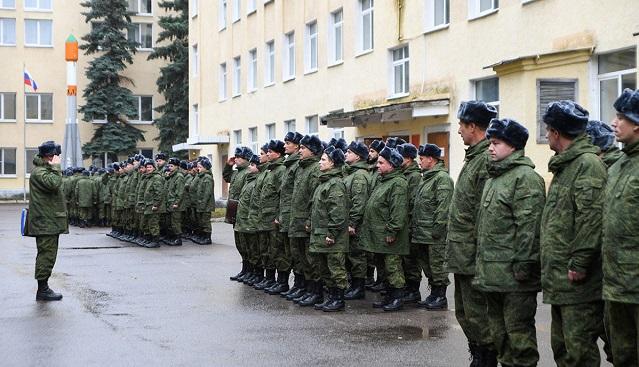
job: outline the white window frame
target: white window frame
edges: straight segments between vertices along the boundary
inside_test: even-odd
[[[143,23],[135,22],[131,24],[132,28],[137,28],[136,36],[134,40],[140,45],[135,50],[142,51],[152,51],[155,43],[153,32],[153,23]],[[150,26],[151,42],[151,47],[146,47],[142,43],[142,26],[146,27]]]
[[[24,19],[24,39],[25,47],[31,47],[52,48],[53,46],[54,32],[53,25],[53,21],[49,19]],[[36,27],[36,33],[37,43],[33,44],[27,44],[27,22],[36,22],[37,26]],[[47,22],[51,24],[51,44],[46,44],[42,43],[41,25],[43,22]]]
[[[241,17],[241,0],[233,0],[232,19],[232,23],[234,23],[240,21]]]
[[[491,8],[483,11],[480,10],[482,0],[468,0],[468,19],[471,20],[478,19],[497,12],[499,9],[499,0],[489,0],[492,4]]]
[[[195,137],[199,136],[200,127],[199,110],[199,105],[197,104],[193,104],[191,110],[190,119],[191,117],[190,133],[190,137]]]
[[[17,148],[9,147],[0,147],[0,177],[16,177],[17,175],[17,163],[18,157],[17,152]],[[14,157],[15,155],[15,161],[14,163],[16,167],[16,172],[11,174],[6,174],[5,171],[5,150],[14,150],[15,152]]]
[[[257,0],[247,0],[247,15],[249,15],[255,13],[257,10]]]
[[[319,138],[319,119],[318,115],[313,115],[309,116],[305,116],[305,126],[307,134],[313,136],[318,136]],[[317,131],[315,132],[311,132],[311,123],[314,122],[317,127]]]
[[[16,0],[7,0],[13,2],[13,6],[4,6],[4,1],[8,1],[6,0],[0,0],[0,9],[15,10],[16,8]]]
[[[151,95],[133,95],[133,96],[137,101],[137,106],[138,111],[137,118],[133,118],[128,122],[135,124],[152,124],[153,122],[154,117],[153,102],[153,96]],[[151,120],[143,120],[142,117],[142,98],[151,98]]]
[[[233,131],[233,141],[235,145],[242,145],[242,130],[240,129]]]
[[[284,48],[283,73],[283,80],[284,82],[295,79],[296,70],[295,59],[295,32],[291,31],[284,35]],[[292,64],[290,63],[292,59]]]
[[[192,67],[191,73],[192,77],[195,77],[199,75],[199,51],[198,46],[199,45],[195,44],[191,46],[192,59],[191,62],[191,69]]]
[[[329,45],[328,53],[329,67],[343,63],[344,51],[344,38],[343,13],[343,9],[339,8],[331,13],[329,19],[328,45]],[[340,14],[341,18],[338,22],[336,19],[337,14]],[[340,41],[338,49],[337,41],[338,36]],[[337,53],[339,49],[339,55]]]
[[[358,0],[358,29],[357,56],[359,56],[373,51],[374,47],[374,0]],[[370,45],[365,45],[364,42],[365,38],[364,35],[366,31],[370,32]],[[364,20],[366,16],[370,16],[370,20],[369,25],[367,29],[365,29]],[[370,1],[370,7],[366,9],[363,8],[365,2]]]
[[[0,46],[16,46],[17,31],[16,26],[17,23],[15,18],[0,18]],[[3,43],[4,35],[4,24],[8,24],[11,20],[13,24],[13,34],[14,36],[13,43]]]
[[[425,33],[432,32],[439,30],[448,28],[450,23],[450,0],[425,0],[425,13],[424,17],[425,21]],[[436,24],[435,13],[436,3],[443,3],[444,11],[444,22],[442,23]]]
[[[219,88],[218,99],[221,103],[221,101],[225,101],[228,97],[228,85],[227,81],[228,71],[226,62],[220,64],[219,69]]]
[[[477,84],[484,81],[492,79],[497,79],[497,88],[498,99],[499,97],[500,99],[499,92],[499,77],[495,76],[488,76],[490,77],[481,78],[472,80],[473,95],[473,99],[478,100],[479,100],[479,98],[477,94],[478,88],[477,89]],[[488,101],[482,100],[485,102],[490,105],[495,106],[499,111],[500,101],[499,99],[496,101]]]
[[[305,70],[305,74],[313,73],[318,70],[318,24],[315,20],[306,24],[305,31],[305,46],[304,51],[305,59],[304,66]]]
[[[344,128],[333,128],[332,130],[331,128],[332,134],[332,135],[335,139],[344,138]]]
[[[28,151],[32,151],[34,153],[33,156],[34,156],[38,154],[39,150],[37,147],[33,148],[34,147],[28,147],[24,149],[24,173],[26,178],[29,178],[31,173],[28,168],[29,168],[29,162],[32,162],[33,158],[29,159],[28,155]],[[32,171],[34,167],[32,163],[31,164],[31,171]],[[16,156],[16,160],[17,162],[17,158]],[[17,174],[17,170],[16,168],[16,172]],[[17,151],[16,154],[17,156]]]
[[[153,1],[151,1],[150,12],[146,13],[141,12],[142,5],[143,1],[147,1],[145,0],[128,0],[129,6],[131,1],[133,1],[137,4],[135,9],[129,9],[133,12],[134,12],[136,16],[153,16]]]
[[[219,1],[218,6],[218,30],[221,31],[227,28],[226,14],[228,6],[227,4],[227,0],[217,0]]]
[[[283,123],[284,131],[284,135],[285,135],[289,132],[296,132],[296,120],[294,119],[288,119],[290,120],[285,120]]]
[[[199,0],[190,0],[190,5],[189,3],[190,9],[190,14],[191,18],[194,18],[198,16],[199,10]]]
[[[258,154],[259,156],[258,143],[259,139],[258,134],[258,130],[257,126],[253,127],[248,128],[249,136],[249,146],[253,152],[254,154]]]
[[[265,56],[264,60],[265,64],[264,81],[264,86],[267,87],[275,84],[275,45],[274,40],[270,40],[272,41],[267,42],[265,48]]]
[[[600,56],[621,52],[631,49],[633,47],[623,49],[615,50],[611,52],[606,52],[596,55],[594,68],[596,77],[596,97],[594,100],[597,107],[595,111],[596,118],[602,120],[601,95],[601,82],[608,80],[616,80],[617,84],[617,96],[621,95],[623,88],[622,77],[631,74],[637,74],[638,69],[636,64],[634,68],[615,71],[602,74],[599,74],[599,64],[598,60]],[[639,87],[639,79],[637,79],[636,87]],[[635,49],[635,53],[639,52],[636,47]],[[606,123],[610,123],[610,121],[603,121]]]
[[[26,93],[24,99],[24,111],[25,121],[29,123],[53,123],[55,116],[54,106],[55,106],[54,96],[53,93]],[[32,119],[27,118],[27,96],[38,96],[38,118]],[[42,95],[51,95],[51,119],[42,119]]]
[[[249,92],[253,92],[257,90],[257,74],[258,70],[257,61],[257,49],[255,48],[250,50],[248,56],[248,60],[249,64],[248,67],[247,90]]]
[[[36,12],[52,12],[53,10],[53,4],[54,0],[50,0],[50,8],[43,8],[41,4],[42,0],[36,0],[38,4],[36,7],[31,8],[27,7],[27,4],[25,0],[24,3],[24,9],[25,11]]]
[[[389,76],[389,95],[388,99],[401,98],[410,95],[410,61],[409,44],[404,44],[389,50],[390,65]],[[402,82],[403,88],[400,92],[395,90],[395,69],[399,67],[402,68]],[[402,49],[406,50],[402,59],[394,60],[394,52]]]
[[[270,124],[265,124],[265,129],[266,141],[275,140],[277,139],[276,127],[276,123],[268,123]]]
[[[16,122],[17,114],[17,93],[9,92],[0,92],[0,122]],[[6,109],[5,96],[9,94],[13,94],[14,98],[14,104],[13,109],[16,116],[12,119],[10,119],[6,118],[6,114],[5,111]]]
[[[237,56],[233,58],[233,75],[232,92],[232,96],[233,98],[237,97],[241,95],[241,56]]]

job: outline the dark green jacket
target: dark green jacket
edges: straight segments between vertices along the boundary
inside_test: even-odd
[[[191,200],[191,187],[194,177],[195,176],[187,172],[185,172],[184,175],[185,179],[184,181],[185,189],[184,187],[183,204],[184,206],[187,210],[192,207]]]
[[[195,189],[194,195],[191,195],[191,199],[195,206],[197,213],[211,212],[215,209],[214,182],[211,171],[207,170],[206,171],[198,173],[197,177],[196,186],[191,188],[191,193],[193,193],[193,189]]]
[[[280,202],[278,218],[280,228],[280,232],[287,233],[290,225],[291,202],[293,193],[296,174],[298,167],[298,163],[300,158],[299,153],[296,153],[289,155],[284,162],[286,170],[282,179],[282,184],[280,190]]]
[[[236,166],[236,170],[234,170],[232,165],[225,164],[222,174],[223,178],[225,182],[229,183],[229,192],[228,197],[229,199],[238,200],[241,192],[242,186],[244,185],[246,176],[248,172],[246,165],[245,167]]]
[[[411,230],[411,242],[419,244],[440,245],[444,245],[446,240],[449,208],[452,198],[454,188],[452,179],[449,175],[442,161],[440,161],[430,170],[423,172],[423,177],[416,193],[412,214],[410,218]]]
[[[502,161],[489,163],[488,170],[490,176],[485,185],[478,216],[478,239],[476,269],[473,284],[477,289],[486,292],[536,292],[541,290],[540,277],[539,230],[540,221],[545,199],[545,184],[543,178],[534,171],[534,165],[530,159],[524,155],[524,150],[517,150]],[[515,271],[521,275],[521,281],[516,280],[514,276]]]
[[[68,233],[68,225],[66,208],[64,196],[62,190],[62,174],[60,165],[50,165],[37,154],[33,160],[33,169],[30,175],[29,182],[29,222],[28,231],[31,236],[46,235],[57,235],[63,233]]]
[[[625,154],[610,168],[604,207],[603,223],[603,296],[604,300],[626,303],[639,304],[639,218],[637,214],[639,210],[639,142],[624,147],[623,151]]]
[[[550,185],[541,223],[541,254],[543,301],[549,304],[576,304],[601,300],[602,275],[601,260],[601,237],[603,202],[607,175],[605,166],[597,155],[599,149],[590,144],[588,136],[583,133],[563,152],[552,157],[549,163],[549,169],[554,175]],[[578,283],[570,283],[567,276],[568,270],[586,272],[586,278]]]
[[[347,194],[345,185],[342,179],[342,172],[340,167],[325,172],[321,172],[318,178],[320,183],[313,195],[312,201],[310,245],[309,250],[311,252],[332,253],[341,252],[345,253],[349,251],[349,241],[348,226],[349,216]],[[336,242],[331,245],[326,245],[326,236],[332,239]]]
[[[256,173],[251,173],[246,169],[247,173],[244,180],[244,184],[241,189],[236,216],[236,222],[234,228],[235,231],[243,233],[254,233],[256,230],[255,225],[251,223],[249,218],[252,193],[253,192],[258,174]]]
[[[447,255],[448,269],[451,273],[471,275],[475,273],[476,243],[476,222],[479,205],[485,182],[488,178],[487,168],[488,160],[488,150],[489,142],[485,139],[466,150],[465,161],[457,181],[449,210]]]
[[[81,208],[90,208],[94,206],[97,202],[97,194],[95,190],[95,186],[94,182],[89,176],[83,176],[79,179],[78,179],[75,187],[75,191],[76,205]]]
[[[387,254],[408,255],[409,249],[407,199],[407,182],[400,169],[395,169],[394,171],[380,177],[367,202],[363,217],[359,244],[361,248],[369,252]],[[390,245],[386,243],[386,237],[394,237],[395,241]]]
[[[605,165],[609,168],[618,160],[625,155],[623,153],[618,147],[614,146],[604,152],[602,152],[601,158]]]
[[[185,210],[185,203],[183,199],[185,190],[185,179],[182,173],[177,170],[172,173],[168,174],[167,173],[165,187],[166,185],[166,208],[168,212],[181,212]],[[173,205],[177,205],[177,208],[173,208]]]
[[[379,181],[380,176],[377,170],[377,159],[373,160],[375,161],[367,162],[369,171],[371,175],[370,187],[369,192],[372,192],[375,186]]]
[[[262,207],[261,200],[261,193],[264,181],[267,173],[268,163],[263,163],[258,167],[259,171],[257,174],[255,185],[252,191],[250,202],[249,213],[249,219],[250,225],[258,231],[264,231],[264,229],[260,229],[260,212]]]
[[[164,188],[164,177],[155,169],[151,174],[147,173],[148,176],[144,192],[144,201],[145,205],[144,214],[157,214],[165,212],[165,204],[163,194],[162,192]],[[156,206],[157,210],[153,211],[152,208]]]
[[[149,181],[150,175],[145,173],[139,176],[138,183],[136,199],[135,213],[143,214],[146,206],[145,201],[145,197],[144,197],[147,185]]]
[[[122,174],[117,175],[117,180],[112,193],[112,203],[114,210],[122,210],[124,207],[124,193],[123,195],[124,190],[123,187],[126,186],[126,180],[128,180],[128,174],[120,173]]]
[[[298,168],[296,174],[295,182],[291,202],[291,218],[289,228],[289,237],[298,238],[302,238],[309,237],[309,233],[305,229],[306,226],[310,226],[310,221],[312,198],[315,190],[319,184],[319,156],[312,156],[304,159],[300,159]]]
[[[365,207],[370,194],[371,180],[371,176],[368,170],[368,164],[363,161],[358,161],[352,165],[344,164],[344,172],[346,175],[343,180],[345,184],[350,205],[349,212],[349,220],[348,225],[356,229],[356,233],[360,229]]]
[[[141,175],[137,168],[130,173],[128,181],[126,187],[125,197],[126,199],[125,204],[125,208],[132,208],[135,206],[137,198],[137,193],[138,181]],[[157,169],[154,171],[158,171]]]
[[[408,198],[408,207],[409,219],[413,208],[415,199],[415,195],[420,185],[422,177],[420,168],[417,162],[413,162],[405,168],[402,169],[402,173],[403,173],[407,180]]]
[[[278,217],[280,201],[280,192],[286,168],[284,165],[284,158],[282,157],[274,161],[268,163],[266,174],[264,178],[260,192],[260,203],[261,207],[258,225],[258,230],[263,231],[271,231],[276,229],[276,226],[274,222]]]

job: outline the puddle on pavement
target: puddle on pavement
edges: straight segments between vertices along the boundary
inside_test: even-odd
[[[381,327],[370,329],[359,330],[355,333],[350,334],[357,339],[372,340],[381,341],[379,340],[390,341],[412,341],[426,339],[435,339],[444,338],[445,336],[446,327],[434,327],[429,329],[420,328],[422,327],[404,325],[404,326]]]

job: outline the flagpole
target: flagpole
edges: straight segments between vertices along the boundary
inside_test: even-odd
[[[23,200],[26,204],[26,182],[27,166],[28,162],[26,160],[26,115],[27,111],[26,104],[26,85],[24,81],[24,77],[26,66],[23,61],[23,72],[22,76],[23,94],[23,136],[23,148],[22,154],[24,158],[23,171],[24,169],[23,176]]]

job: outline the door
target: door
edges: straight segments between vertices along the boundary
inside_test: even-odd
[[[435,132],[427,134],[427,143],[434,144],[442,149],[443,157],[446,168],[450,167],[449,166],[449,132]]]

